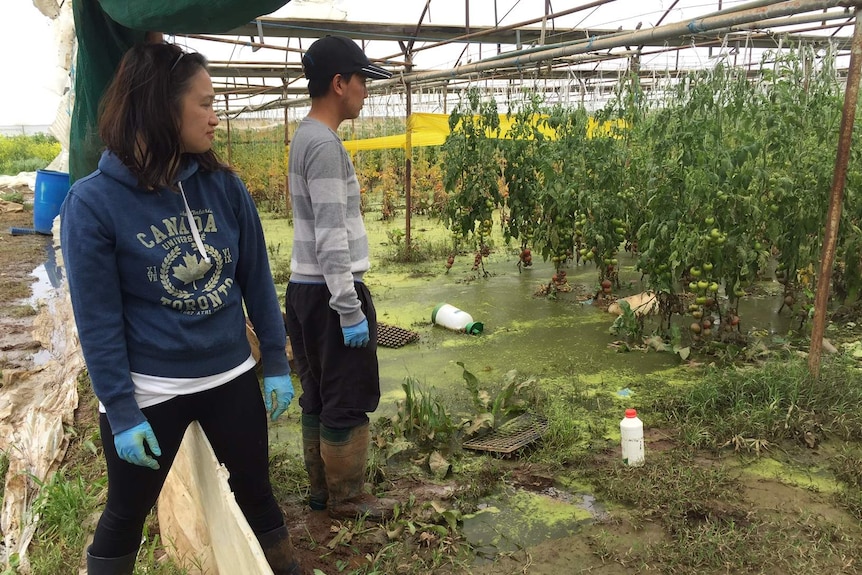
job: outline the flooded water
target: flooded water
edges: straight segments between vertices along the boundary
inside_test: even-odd
[[[55,252],[50,239],[46,237],[45,242],[45,262],[36,267],[31,273],[35,280],[31,287],[31,295],[28,302],[34,309],[38,306],[40,301],[50,297],[54,297],[56,288],[59,288],[62,283],[62,271],[57,265]]]
[[[462,533],[480,559],[492,559],[501,554],[535,546],[547,541],[576,535],[585,526],[608,517],[606,510],[597,502],[594,496],[588,493],[571,493],[551,487],[539,493],[517,489],[479,502],[477,512],[464,517]]]
[[[389,286],[385,277],[370,272],[367,282],[375,298],[379,321],[415,331],[421,335],[419,341],[396,349],[379,348],[383,411],[402,395],[401,384],[406,377],[413,377],[425,388],[433,388],[444,394],[463,387],[461,362],[484,383],[501,381],[504,374],[513,369],[525,377],[567,374],[588,380],[602,379],[609,387],[624,388],[639,376],[675,366],[679,362],[670,354],[644,353],[620,354],[607,345],[617,338],[608,332],[615,317],[580,299],[575,293],[563,293],[555,300],[535,295],[539,285],[548,281],[553,273],[551,265],[537,265],[518,274],[515,257],[495,256],[486,267],[492,277],[464,281],[474,273],[454,266],[449,274],[401,281]],[[431,324],[431,313],[438,303],[448,303],[465,311],[485,325],[481,335],[468,335]],[[570,268],[569,277],[572,285],[596,283],[596,268]]]
[[[417,332],[420,340],[400,348],[378,348],[383,398],[374,417],[394,414],[397,401],[403,398],[402,384],[408,376],[452,405],[469,401],[459,361],[485,386],[500,382],[508,371],[515,370],[524,378],[576,378],[590,386],[622,392],[647,375],[678,375],[679,357],[670,353],[644,352],[620,353],[609,345],[619,338],[608,331],[616,317],[591,304],[590,296],[598,288],[598,273],[595,265],[565,267],[572,292],[559,294],[556,299],[536,295],[540,285],[547,285],[554,272],[553,265],[534,256],[534,266],[518,271],[516,250],[505,246],[501,238],[495,238],[495,249],[485,261],[486,276],[471,269],[473,254],[458,255],[452,269],[445,274],[445,255],[417,264],[394,264],[386,261],[394,252],[388,232],[403,229],[403,221],[381,222],[374,213],[366,216],[372,266],[365,279],[373,295],[380,322]],[[776,313],[781,303],[780,285],[767,280],[757,291],[766,295],[744,298],[739,308],[743,332],[757,327],[762,337],[782,337],[799,322],[788,312]],[[466,312],[485,326],[481,335],[466,335],[432,324],[431,313],[439,303],[448,303]],[[292,230],[285,220],[263,219],[268,247],[281,258],[289,259]],[[428,218],[414,218],[413,240],[416,245],[442,246],[449,236],[440,223]],[[619,254],[622,289],[617,295],[628,296],[648,289],[635,269],[635,258],[629,254]],[[690,323],[690,318],[677,317],[673,320],[683,327]],[[657,326],[647,322],[647,335]]]
[[[31,286],[31,294],[26,302],[34,309],[38,309],[42,305],[52,306],[55,299],[61,295],[58,290],[63,282],[63,276],[62,269],[57,266],[56,255],[50,237],[45,238],[45,262],[36,267],[31,274],[35,279]],[[34,366],[43,366],[55,357],[46,349],[41,349],[31,355],[31,360]],[[65,349],[65,342],[55,334],[53,349],[58,350]]]

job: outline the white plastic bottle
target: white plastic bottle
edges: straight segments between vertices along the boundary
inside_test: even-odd
[[[630,466],[640,466],[644,464],[645,455],[644,450],[643,422],[637,417],[637,413],[635,409],[627,409],[625,413],[625,417],[620,423],[622,454],[623,462]]]
[[[480,322],[475,322],[470,314],[449,304],[441,303],[434,308],[431,317],[432,322],[452,330],[464,332],[474,335],[480,334],[483,330],[483,324]]]

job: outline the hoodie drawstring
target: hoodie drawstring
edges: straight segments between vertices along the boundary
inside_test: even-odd
[[[203,259],[206,263],[210,263],[210,258],[206,251],[200,235],[199,231],[188,203],[181,182],[177,182],[179,187],[185,207],[187,220],[193,236],[197,248]]]

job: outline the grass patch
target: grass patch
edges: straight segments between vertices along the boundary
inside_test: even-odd
[[[3,505],[5,500],[5,481],[9,468],[9,460],[7,454],[4,452],[0,451],[0,509]],[[0,375],[2,375],[1,371]]]
[[[86,481],[82,476],[69,474],[68,469],[64,468],[57,472],[46,482],[40,485],[41,489],[34,505],[34,513],[39,515],[39,523],[31,553],[32,571],[34,575],[58,575],[62,573],[77,573],[77,566],[69,564],[69,557],[80,557],[92,522],[88,520],[96,511],[103,501],[107,482],[104,478],[94,482]]]
[[[790,517],[765,510],[745,498],[742,484],[722,466],[700,466],[690,451],[676,451],[652,454],[648,464],[640,468],[626,467],[619,462],[597,458],[582,473],[606,500],[625,505],[629,510],[629,519],[635,532],[625,537],[626,530],[617,530],[614,536],[603,533],[590,537],[594,552],[609,561],[660,569],[665,574],[774,573],[818,574],[843,572],[844,567],[858,563],[861,557],[854,535],[841,526],[819,515],[802,513]],[[651,541],[637,534],[648,527],[659,525],[665,536]],[[641,542],[634,547],[632,541]]]
[[[270,444],[270,476],[274,494],[276,500],[281,502],[290,501],[295,503],[307,500],[309,485],[308,476],[304,466],[304,461],[302,457],[298,457],[290,451],[288,442],[276,442]]]
[[[760,366],[734,369],[725,367],[708,370],[686,391],[670,386],[658,392],[650,411],[663,415],[667,423],[678,428],[683,441],[695,448],[718,448],[731,445],[738,450],[759,452],[778,442],[791,441],[813,447],[826,437],[850,441],[862,439],[862,414],[857,408],[862,402],[862,389],[859,372],[855,365],[842,358],[824,358],[819,382],[811,380],[806,362],[802,358],[791,357],[784,360],[771,361]]]
[[[37,315],[38,311],[37,309],[30,305],[12,305],[6,307],[6,312],[10,317],[19,318],[29,317]]]
[[[857,520],[862,522],[862,458],[859,454],[847,451],[832,458],[830,466],[835,478],[843,484],[836,496],[837,502]]]
[[[449,240],[443,239],[435,240],[424,238],[419,234],[412,235],[409,250],[406,241],[406,233],[400,228],[391,228],[386,231],[388,240],[387,244],[389,249],[383,259],[384,263],[416,263],[440,260],[445,260],[449,255],[458,251]]]
[[[24,197],[22,193],[17,191],[15,192],[9,192],[0,194],[0,200],[14,203],[23,204],[24,202]]]
[[[20,300],[26,298],[30,295],[30,283],[14,279],[4,279],[0,281],[0,297],[4,301],[11,301]],[[15,307],[21,307],[16,305]]]

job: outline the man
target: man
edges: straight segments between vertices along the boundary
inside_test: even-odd
[[[396,502],[377,498],[363,490],[370,437],[368,412],[376,410],[380,397],[377,355],[377,319],[370,292],[361,279],[369,267],[368,242],[360,207],[360,190],[353,165],[336,132],[341,122],[358,117],[367,94],[366,80],[391,78],[389,71],[374,65],[351,39],[331,35],[313,42],[302,59],[312,105],[309,113],[296,130],[289,152],[289,184],[294,216],[294,236],[290,280],[286,293],[286,323],[303,392],[300,400],[305,463],[310,479],[309,506],[315,510],[327,509],[332,518],[354,518],[361,515],[372,521],[390,517]]]

